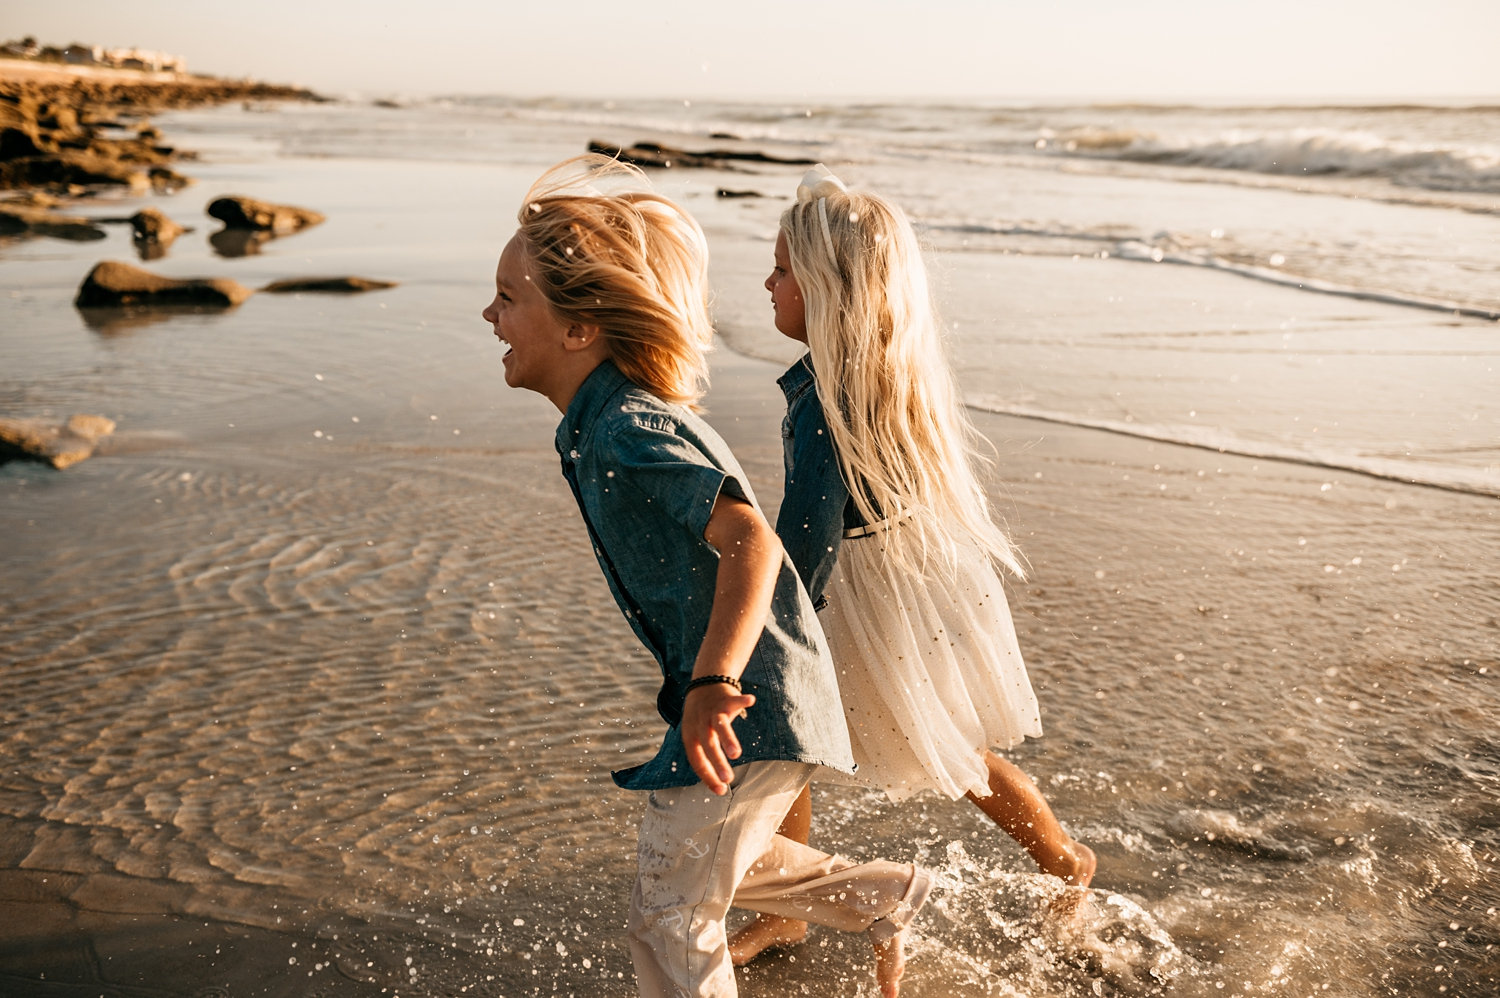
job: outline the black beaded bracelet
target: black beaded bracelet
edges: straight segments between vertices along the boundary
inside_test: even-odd
[[[699,687],[719,684],[730,685],[737,693],[742,691],[741,682],[736,678],[724,675],[712,675],[692,679],[687,685],[685,694]]]

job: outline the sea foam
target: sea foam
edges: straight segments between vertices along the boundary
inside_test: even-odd
[[[1055,154],[1283,175],[1369,177],[1385,179],[1396,185],[1448,192],[1500,193],[1500,147],[1481,145],[1440,145],[1388,139],[1372,132],[1310,127],[1276,130],[1236,129],[1207,134],[1159,134],[1140,129],[1086,127],[1062,133],[1042,147]]]

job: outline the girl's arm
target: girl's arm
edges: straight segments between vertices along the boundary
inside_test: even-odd
[[[714,598],[705,635],[694,664],[693,677],[727,676],[738,679],[762,634],[782,562],[782,549],[774,532],[756,507],[731,495],[722,494],[716,499],[703,538],[719,552]],[[742,754],[731,722],[756,702],[753,695],[739,693],[729,684],[718,683],[695,688],[687,695],[679,728],[690,765],[706,786],[716,794],[725,794],[733,777],[730,761]]]

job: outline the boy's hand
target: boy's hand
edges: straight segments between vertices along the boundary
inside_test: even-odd
[[[732,721],[755,704],[755,696],[737,692],[727,684],[719,683],[695,688],[686,697],[679,729],[689,763],[700,780],[716,795],[726,794],[733,777],[730,761],[741,756],[741,747],[732,727]]]

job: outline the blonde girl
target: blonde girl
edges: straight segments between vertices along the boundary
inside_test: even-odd
[[[781,221],[772,273],[767,279],[778,331],[808,345],[808,352],[778,380],[789,402],[785,424],[786,492],[775,528],[815,603],[833,656],[860,779],[898,802],[926,789],[972,802],[1021,844],[1044,872],[1081,886],[1092,881],[1096,857],[1062,828],[1038,788],[1022,771],[993,751],[1042,734],[1037,703],[1028,679],[996,565],[1022,575],[1020,560],[1006,535],[993,521],[977,473],[976,432],[965,417],[942,347],[916,234],[900,209],[874,194],[850,191],[821,165],[808,173]],[[735,962],[745,963],[764,949],[801,940],[805,922],[764,915],[741,931],[730,945]],[[782,834],[806,842],[811,817],[805,790],[781,827]]]

